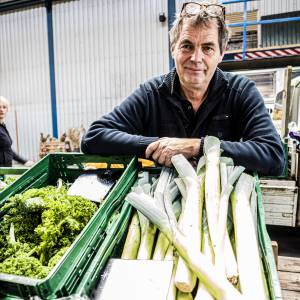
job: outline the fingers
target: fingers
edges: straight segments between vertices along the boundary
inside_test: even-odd
[[[150,144],[147,148],[145,154],[146,158],[150,158],[162,165],[171,166],[171,153],[166,145],[166,139],[161,139],[157,141]]]
[[[156,141],[148,145],[147,149],[146,147],[145,156],[147,158],[151,158],[153,154],[156,150],[159,145],[159,141],[160,140]]]

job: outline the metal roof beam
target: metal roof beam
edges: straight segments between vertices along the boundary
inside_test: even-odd
[[[0,3],[0,12],[6,12],[19,9],[26,8],[39,5],[43,5],[47,2],[44,0],[13,0],[15,1],[10,1],[2,3]]]
[[[29,8],[31,7],[43,5],[44,6],[49,6],[49,3],[60,2],[75,1],[73,0],[13,0],[9,1],[0,3],[0,13],[5,12],[7,12],[20,9]]]

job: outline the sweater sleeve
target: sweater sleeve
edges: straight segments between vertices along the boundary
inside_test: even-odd
[[[240,93],[236,103],[235,102],[236,110],[235,114],[237,117],[235,120],[241,131],[239,135],[243,138],[239,142],[223,141],[221,143],[221,147],[224,151],[223,155],[226,155],[233,158],[236,164],[241,165],[252,171],[257,171],[260,175],[276,176],[281,175],[284,169],[285,163],[285,155],[280,137],[276,130],[268,112],[267,111],[262,97],[255,85],[252,81],[247,80],[247,81]]]
[[[13,155],[13,159],[18,162],[22,164],[24,164],[28,161],[22,157],[12,150]]]
[[[145,131],[145,127],[148,121],[149,123],[148,92],[143,84],[124,101],[111,112],[92,123],[89,129],[82,139],[81,144],[81,148],[84,153],[91,154],[114,155],[137,155],[144,158],[146,147],[151,143],[158,139],[158,137],[145,136],[141,134]]]

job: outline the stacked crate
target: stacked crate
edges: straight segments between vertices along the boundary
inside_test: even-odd
[[[295,180],[264,179],[260,179],[260,185],[263,199],[265,214],[265,218],[266,224],[272,225],[291,226],[296,226],[297,217],[298,189],[297,185]]]

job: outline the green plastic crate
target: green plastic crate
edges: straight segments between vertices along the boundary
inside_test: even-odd
[[[57,180],[60,178],[66,182],[73,182],[78,176],[87,172],[84,168],[84,163],[93,162],[100,162],[107,163],[109,169],[112,164],[122,164],[126,167],[119,172],[123,173],[107,196],[105,200],[86,226],[60,261],[46,278],[42,280],[19,276],[0,273],[0,291],[3,295],[24,298],[28,298],[32,296],[38,296],[43,299],[50,299],[62,297],[72,294],[79,283],[83,275],[92,261],[102,243],[105,239],[107,235],[106,230],[109,220],[114,213],[122,206],[124,197],[135,180],[137,175],[137,159],[130,157],[105,157],[90,155],[63,153],[65,154],[49,154],[38,163],[22,175],[18,180],[13,183],[0,194],[0,206],[4,204],[8,198],[18,193],[23,192],[29,188],[42,187],[51,184],[55,185]]]
[[[257,209],[257,218],[258,238],[261,252],[262,256],[262,261],[267,281],[268,285],[269,293],[271,300],[282,300],[282,294],[277,270],[273,252],[270,239],[266,227],[265,220],[265,216],[262,195],[259,183],[259,179],[256,175],[256,188],[258,204]]]
[[[125,240],[130,221],[131,206],[125,202],[122,209],[122,213],[117,221],[111,229],[112,234],[104,241],[99,249],[99,251],[91,263],[87,271],[83,276],[74,294],[82,296],[90,296],[93,290],[101,278],[101,273],[110,257],[120,257],[120,252],[123,247],[124,240]],[[266,229],[264,218],[264,210],[258,177],[255,175],[256,183],[256,189],[258,202],[257,211],[257,218],[258,236],[260,248],[262,255],[262,261],[266,277],[270,298],[270,300],[283,300],[277,271],[273,253],[270,239]],[[158,174],[157,168],[154,168],[152,172]]]

